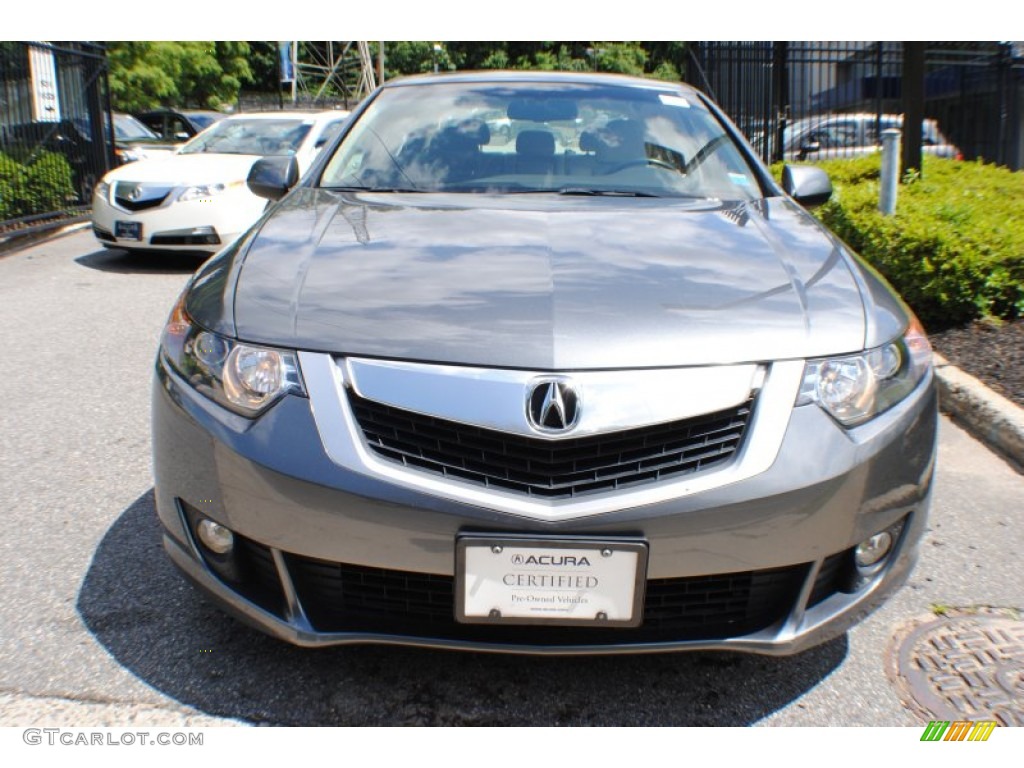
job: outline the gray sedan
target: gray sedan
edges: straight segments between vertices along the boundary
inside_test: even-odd
[[[595,653],[713,648],[777,654],[794,653],[841,633],[899,587],[912,568],[928,513],[936,444],[936,401],[928,341],[914,316],[882,278],[803,210],[829,197],[829,179],[818,169],[790,167],[779,187],[725,116],[703,95],[683,85],[612,76],[520,72],[422,77],[392,82],[372,94],[302,180],[291,157],[257,160],[247,182],[254,192],[277,201],[257,224],[198,271],[171,312],[159,349],[152,399],[157,506],[170,559],[211,598],[244,621],[287,641],[308,646],[376,642],[538,653]],[[508,137],[491,137],[496,118],[509,127]]]

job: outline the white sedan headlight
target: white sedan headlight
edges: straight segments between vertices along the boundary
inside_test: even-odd
[[[244,184],[243,180],[227,183],[219,183],[191,186],[184,189],[178,198],[178,202],[187,202],[191,201],[211,198],[221,194],[230,189]]]
[[[814,402],[818,404],[845,427],[856,426],[883,412],[910,394],[931,366],[931,347],[919,322],[914,317],[903,337],[883,346],[855,355],[808,361],[805,368],[803,383],[796,404],[802,405]]]

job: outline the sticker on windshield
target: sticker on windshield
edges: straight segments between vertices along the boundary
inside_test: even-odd
[[[745,174],[739,173],[729,172],[728,175],[730,179],[733,183],[738,184],[744,186],[749,186],[751,183],[749,178]]]
[[[681,97],[663,94],[659,94],[659,98],[663,104],[670,106],[674,106],[686,108],[690,106],[686,99]]]

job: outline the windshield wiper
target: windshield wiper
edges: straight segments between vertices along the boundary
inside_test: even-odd
[[[557,194],[562,195],[599,196],[634,197],[657,198],[662,196],[653,193],[636,190],[602,189],[598,189],[583,187],[565,187],[557,191]]]
[[[421,193],[425,191],[413,188],[395,187],[377,187],[357,185],[326,185],[321,188],[332,191],[351,192],[391,193]]]

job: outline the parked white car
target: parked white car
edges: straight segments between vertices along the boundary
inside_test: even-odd
[[[221,120],[166,157],[135,162],[107,173],[94,190],[92,212],[93,232],[104,247],[143,251],[159,250],[215,253],[249,227],[264,211],[267,201],[251,193],[245,181],[255,160],[268,156],[295,156],[301,174],[308,168],[322,147],[338,134],[350,114],[341,110],[318,113],[297,113],[281,112],[242,114]]]

